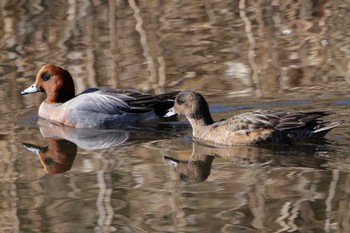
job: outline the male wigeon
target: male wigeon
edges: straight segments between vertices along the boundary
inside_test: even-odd
[[[341,124],[344,121],[326,122],[318,119],[319,118],[333,113],[326,111],[300,112],[289,112],[278,110],[259,110],[240,114],[218,122],[214,122],[211,116],[207,102],[203,96],[195,92],[187,90],[179,93],[175,100],[174,111],[180,115],[185,115],[189,121],[193,129],[193,135],[194,139],[216,145],[230,146],[237,145],[251,145],[265,143],[287,143],[305,139],[324,136],[328,131]]]
[[[169,116],[174,114],[168,113],[168,110],[173,107],[174,99],[178,92],[167,93],[158,95],[145,94],[132,90],[105,88],[89,88],[75,97],[75,89],[73,80],[69,72],[64,69],[51,64],[47,64],[40,69],[36,77],[36,81],[33,85],[21,92],[22,95],[38,92],[45,92],[46,98],[39,107],[38,113],[39,117],[51,121],[72,127],[79,128],[114,128],[126,123],[128,124],[145,122],[161,118],[165,115]]]

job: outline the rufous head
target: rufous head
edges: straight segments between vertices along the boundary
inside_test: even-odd
[[[37,92],[44,92],[47,96],[44,102],[49,104],[58,103],[63,103],[75,97],[75,89],[73,79],[68,71],[60,67],[51,64],[47,64],[40,69],[36,77],[35,83],[28,88],[21,92],[22,95],[29,94]]]

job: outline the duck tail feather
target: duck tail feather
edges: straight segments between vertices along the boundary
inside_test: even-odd
[[[322,122],[314,128],[314,129],[313,133],[318,136],[322,136],[321,137],[325,135],[332,129],[336,127],[345,122],[344,120],[340,120],[342,121],[328,122]]]

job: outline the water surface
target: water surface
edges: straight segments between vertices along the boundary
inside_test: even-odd
[[[0,161],[0,232],[349,232],[350,181],[349,152],[349,55],[349,4],[344,1],[159,1],[77,1],[0,1],[0,98]],[[74,78],[77,93],[89,87],[98,86],[135,89],[152,93],[161,93],[174,90],[193,89],[206,96],[216,121],[244,111],[265,108],[297,110],[328,110],[336,112],[328,120],[347,120],[344,124],[330,132],[324,140],[272,147],[252,147],[214,148],[193,143],[191,139],[191,129],[185,118],[162,122],[145,127],[109,130],[78,130],[37,123],[37,110],[44,97],[42,93],[20,96],[20,91],[32,84],[39,68],[46,63],[53,63],[69,70]]]

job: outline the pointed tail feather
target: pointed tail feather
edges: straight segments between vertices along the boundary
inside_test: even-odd
[[[324,122],[320,123],[317,127],[316,126],[313,132],[315,136],[321,137],[325,135],[332,129],[338,126],[343,123],[344,123],[344,120],[340,120],[342,121],[330,122]]]

